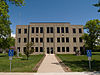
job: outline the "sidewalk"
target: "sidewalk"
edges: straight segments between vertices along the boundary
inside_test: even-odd
[[[44,59],[37,72],[40,73],[45,73],[58,72],[58,73],[63,72],[64,74],[64,70],[63,69],[57,60],[54,54],[50,54],[46,55],[46,57]]]

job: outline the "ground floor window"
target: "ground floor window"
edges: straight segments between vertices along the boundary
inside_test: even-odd
[[[20,53],[20,47],[17,47],[17,51],[18,49]]]
[[[23,47],[24,54],[26,51],[26,47]]]
[[[57,52],[60,52],[60,47],[57,47]]]
[[[66,47],[66,52],[69,52],[69,47]]]
[[[74,52],[76,52],[77,47],[74,47]]]
[[[38,47],[35,47],[35,52],[38,52]]]
[[[43,52],[43,47],[40,47],[40,52]]]
[[[62,47],[62,52],[65,52],[65,47]]]

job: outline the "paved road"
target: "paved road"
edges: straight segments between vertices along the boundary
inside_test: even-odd
[[[47,54],[40,66],[37,72],[40,73],[45,73],[56,72],[54,73],[59,72],[59,73],[62,72],[64,73],[64,70],[63,69],[57,60],[54,54]]]

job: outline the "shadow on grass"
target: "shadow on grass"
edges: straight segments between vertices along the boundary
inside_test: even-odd
[[[6,57],[8,55],[0,55],[0,57]]]

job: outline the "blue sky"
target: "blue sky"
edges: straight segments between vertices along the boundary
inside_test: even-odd
[[[13,32],[11,33],[15,34],[16,29],[16,25],[27,25],[31,22],[69,22],[73,25],[85,25],[86,22],[92,19],[92,20],[95,19],[99,19],[100,21],[100,13],[97,12],[98,8],[97,8],[91,5],[96,3],[99,1],[97,0],[25,0],[25,6],[21,7],[17,7],[11,4],[8,5],[10,5],[9,8],[10,12],[9,10],[10,19],[12,23],[11,28]]]

